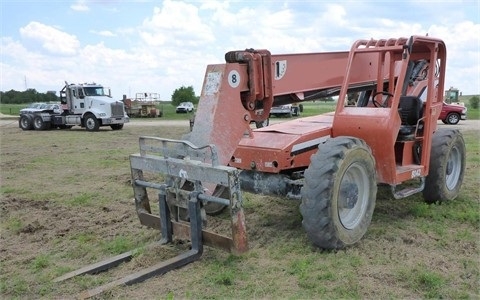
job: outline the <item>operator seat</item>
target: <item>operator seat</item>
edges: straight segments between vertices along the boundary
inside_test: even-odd
[[[423,125],[418,122],[422,117],[423,113],[423,103],[421,99],[415,96],[400,96],[399,109],[398,109],[401,120],[401,126],[399,132],[398,138],[401,140],[411,140],[415,138],[415,132],[417,125],[422,129]]]

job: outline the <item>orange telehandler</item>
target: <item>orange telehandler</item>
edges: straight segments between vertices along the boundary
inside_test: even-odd
[[[452,200],[458,195],[464,176],[466,150],[462,134],[457,130],[439,130],[436,123],[442,107],[446,63],[446,46],[440,39],[424,36],[413,36],[409,38],[357,40],[347,52],[272,55],[269,51],[250,49],[225,53],[226,64],[208,65],[193,130],[180,140],[171,140],[154,137],[140,137],[140,153],[130,156],[132,179],[137,213],[142,224],[161,230],[162,243],[171,242],[174,237],[191,239],[191,250],[175,258],[121,280],[116,284],[130,284],[167,271],[198,259],[202,255],[203,244],[222,248],[235,253],[248,251],[247,233],[242,204],[242,191],[282,196],[301,200],[300,209],[306,234],[315,246],[326,249],[339,249],[356,243],[364,236],[371,221],[379,184],[389,185],[395,198],[402,198],[421,192],[428,203]],[[339,96],[335,112],[297,119],[256,129],[251,128],[250,123],[267,120],[272,106],[308,101],[330,96]],[[231,236],[217,234],[204,227],[206,216],[222,212],[226,207],[230,210]],[[158,192],[159,214],[152,214],[148,195],[151,190]],[[86,294],[93,295],[107,288],[101,287]]]

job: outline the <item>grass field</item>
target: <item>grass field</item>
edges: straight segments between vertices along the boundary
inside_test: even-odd
[[[465,180],[459,197],[454,201],[440,205],[426,205],[418,194],[403,200],[394,200],[388,188],[380,187],[373,219],[366,236],[356,245],[341,251],[321,251],[311,246],[303,230],[297,201],[244,193],[244,204],[251,250],[240,257],[207,247],[201,259],[185,267],[131,286],[119,287],[103,295],[101,299],[259,299],[426,299],[480,299],[480,197],[478,184],[480,180],[480,130],[463,131],[467,146],[467,164]],[[2,127],[0,133],[1,148],[0,249],[0,299],[73,299],[82,291],[142,269],[186,249],[189,245],[180,243],[167,246],[149,245],[159,239],[159,232],[141,226],[137,220],[130,181],[129,155],[138,152],[138,137],[144,135],[178,138],[189,130],[188,123],[181,127],[127,125],[120,132],[103,129],[95,133],[86,132],[80,128],[62,131],[21,131],[16,124]],[[60,283],[52,283],[54,278],[72,270],[131,249],[138,249],[132,261],[103,274],[82,276]],[[306,113],[320,108],[305,106]]]

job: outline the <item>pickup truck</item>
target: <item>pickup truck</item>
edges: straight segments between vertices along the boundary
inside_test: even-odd
[[[453,125],[458,123],[461,120],[466,120],[467,118],[466,114],[468,109],[464,106],[455,104],[449,104],[445,102],[444,101],[442,108],[442,110],[440,114],[438,119],[442,121],[445,124],[449,124]]]

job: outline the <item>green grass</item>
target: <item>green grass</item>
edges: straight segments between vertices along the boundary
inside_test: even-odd
[[[120,287],[100,297],[127,299],[205,299],[429,299],[478,299],[480,295],[478,284],[480,280],[480,201],[478,186],[480,179],[480,132],[471,130],[464,132],[467,149],[467,166],[464,184],[456,200],[438,205],[426,205],[420,194],[401,200],[394,200],[388,188],[379,188],[373,220],[366,235],[358,244],[341,251],[322,251],[312,246],[303,230],[297,201],[243,192],[246,223],[250,246],[249,252],[239,256],[206,247],[200,260],[164,275],[155,277],[137,285]],[[150,266],[188,249],[188,243],[152,247],[146,246],[159,240],[159,231],[139,226],[134,206],[128,155],[138,152],[138,136],[145,135],[179,138],[189,127],[141,126],[126,126],[122,131],[87,133],[80,129],[67,131],[24,132],[15,127],[1,128],[1,208],[2,256],[6,259],[0,260],[0,299],[72,299],[85,289],[97,286]],[[67,272],[129,250],[139,249],[132,261],[105,273],[82,276],[60,283],[52,283],[54,278]],[[305,104],[305,114],[327,111],[334,105],[317,102]],[[217,224],[209,219],[208,224],[215,229]],[[156,205],[155,192],[150,203]],[[220,217],[229,220],[228,212]]]

